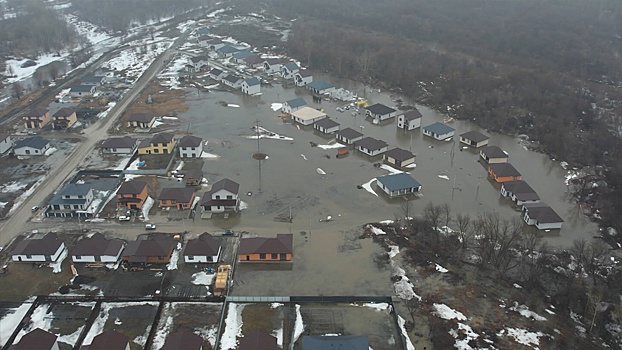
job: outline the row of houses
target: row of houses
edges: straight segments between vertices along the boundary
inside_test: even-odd
[[[0,155],[10,151],[16,156],[22,156],[26,157],[33,156],[40,156],[45,155],[47,151],[52,147],[49,141],[39,136],[29,137],[14,141],[10,134],[0,133]]]
[[[45,108],[31,108],[22,115],[22,119],[24,122],[24,127],[27,129],[42,129],[51,122],[52,124],[52,128],[56,130],[64,130],[72,127],[77,121],[77,116],[75,108],[66,107],[60,109],[51,116],[49,110]]]
[[[211,78],[222,83],[227,86],[234,89],[240,89],[244,94],[251,95],[255,95],[261,93],[261,83],[258,77],[254,77],[244,78],[237,75],[228,73],[218,68],[213,68],[208,73]]]
[[[156,154],[172,154],[176,146],[181,158],[200,158],[203,152],[203,139],[192,135],[185,135],[179,139],[175,138],[173,133],[161,133],[155,134],[149,139],[140,140],[129,136],[117,137],[112,137],[105,140],[100,144],[100,149],[103,154],[123,154],[125,155],[137,153],[141,155]]]

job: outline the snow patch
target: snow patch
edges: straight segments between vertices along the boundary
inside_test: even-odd
[[[49,266],[53,269],[53,273],[58,273],[62,272],[62,266],[61,266],[63,262],[68,255],[68,251],[66,247],[60,255],[56,262],[50,263]]]
[[[374,178],[369,181],[361,185],[362,189],[363,188],[370,193],[376,196],[378,196],[378,194],[372,189],[372,185],[376,180],[376,178]]]
[[[405,321],[402,317],[398,315],[398,323],[401,330],[402,334],[406,341],[407,350],[415,350],[415,348],[410,339],[410,337],[409,337],[405,327]]]
[[[298,339],[303,332],[305,327],[300,310],[300,306],[301,305],[297,304],[295,305],[296,311],[296,316],[294,330],[293,339],[291,343],[294,344]]]
[[[237,348],[238,343],[237,338],[243,336],[242,331],[242,311],[246,305],[244,304],[229,303],[229,307],[225,321],[225,330],[222,335],[220,343],[220,349],[224,350],[228,350]]]
[[[448,270],[440,265],[439,264],[435,264],[435,267],[436,271],[443,273],[445,273],[449,271],[450,270]]]
[[[282,103],[273,103],[271,104],[271,108],[273,111],[277,111],[281,109],[282,109],[283,105]]]
[[[333,149],[337,149],[342,148],[347,146],[344,145],[339,143],[336,143],[332,144],[325,144],[317,145],[317,147],[322,149],[324,150]]]
[[[460,312],[451,308],[448,305],[435,303],[433,305],[435,309],[435,313],[437,316],[447,320],[456,319],[460,321],[464,321],[467,320],[466,316]]]
[[[175,270],[178,268],[177,263],[178,265],[179,256],[181,252],[181,248],[182,246],[180,242],[178,242],[176,248],[172,254],[169,262],[167,265],[167,270]]]
[[[546,321],[547,319],[530,310],[529,309],[526,305],[518,305],[518,302],[514,302],[514,306],[508,309],[514,311],[515,311],[519,313],[523,316],[527,318],[531,318],[538,321]]]

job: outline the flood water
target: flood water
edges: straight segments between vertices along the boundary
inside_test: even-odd
[[[219,155],[220,159],[206,160],[204,170],[211,184],[225,176],[239,183],[242,200],[249,205],[236,222],[238,228],[270,229],[276,232],[296,232],[316,229],[329,230],[346,230],[367,222],[391,219],[404,215],[401,204],[403,199],[389,199],[382,193],[376,196],[356,186],[389,172],[372,164],[382,162],[381,156],[371,158],[352,151],[348,157],[337,159],[335,149],[324,150],[318,147],[311,147],[310,143],[327,144],[331,137],[321,136],[309,127],[299,128],[288,120],[284,121],[271,108],[271,104],[303,96],[310,106],[323,109],[343,127],[357,128],[366,135],[386,141],[391,149],[395,146],[411,150],[417,155],[415,168],[410,171],[411,175],[422,184],[422,196],[413,200],[411,215],[418,215],[429,201],[437,204],[450,203],[453,213],[468,213],[474,216],[483,213],[497,213],[506,219],[520,218],[520,212],[513,208],[510,201],[500,196],[499,186],[486,177],[486,169],[478,161],[478,151],[470,149],[463,150],[458,135],[469,130],[479,130],[491,136],[490,145],[497,145],[509,153],[511,163],[522,173],[523,177],[537,192],[543,201],[551,206],[566,221],[560,233],[545,237],[552,246],[569,246],[574,239],[590,237],[598,228],[583,216],[577,206],[566,201],[565,170],[545,155],[526,150],[515,138],[486,132],[468,121],[457,121],[450,125],[456,129],[454,142],[437,141],[422,135],[419,128],[408,133],[397,129],[395,120],[376,126],[361,116],[353,117],[349,111],[340,114],[335,108],[346,103],[321,101],[321,105],[313,102],[310,94],[304,88],[284,88],[277,83],[272,87],[262,87],[262,95],[253,97],[227,92],[190,92],[187,97],[188,111],[179,115],[182,130],[189,130],[209,141],[210,152]],[[375,91],[355,82],[331,80],[339,86],[347,88],[366,98],[370,104],[379,103],[395,106],[388,94]],[[293,138],[293,141],[260,139],[259,149],[270,157],[261,163],[261,175],[257,161],[250,156],[258,150],[258,142],[247,137],[254,134],[253,127],[257,120],[262,127],[278,134]],[[445,120],[446,116],[422,106],[417,106],[423,117],[422,126]],[[291,209],[292,224],[276,221],[275,217],[289,217]],[[331,222],[319,222],[329,215],[336,219]],[[239,108],[223,106],[222,101],[240,106]],[[216,219],[206,225],[224,225]],[[326,175],[318,175],[317,168],[324,170]],[[438,177],[445,174],[449,180]]]

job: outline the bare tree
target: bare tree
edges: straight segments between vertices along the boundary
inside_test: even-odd
[[[452,218],[451,209],[450,205],[447,203],[445,203],[441,205],[442,216],[443,222],[445,227],[448,228]]]
[[[11,88],[14,99],[15,98],[19,100],[23,95],[23,89],[22,85],[18,82],[15,82],[12,86]]]
[[[442,213],[441,207],[436,205],[431,202],[429,202],[426,206],[423,211],[423,216],[424,220],[433,234],[436,241],[438,242],[438,236],[439,232],[438,232],[440,220]],[[426,228],[426,234],[428,231]]]
[[[503,275],[512,268],[516,266],[518,262],[514,257],[513,249],[521,242],[522,224],[519,220],[501,220],[498,214],[489,214],[480,215],[475,223],[475,229],[478,234],[484,236],[479,241],[478,249],[481,259],[481,266],[490,265],[495,268]]]
[[[32,78],[34,82],[38,87],[42,87],[44,84],[43,85],[44,80],[43,69],[39,68],[41,69],[37,69],[33,74]]]
[[[467,214],[463,214],[459,213],[456,215],[456,219],[458,227],[458,231],[459,239],[462,244],[462,249],[468,249],[469,242],[473,235],[473,231],[471,229],[471,217]]]
[[[58,78],[59,74],[59,67],[55,64],[52,63],[47,66],[49,68],[47,68],[49,75],[52,80],[56,80]]]

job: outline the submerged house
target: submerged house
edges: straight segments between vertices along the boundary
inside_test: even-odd
[[[504,163],[508,162],[509,157],[507,153],[497,146],[484,146],[480,151],[480,157],[485,161],[490,164],[497,163]]]
[[[201,205],[204,211],[219,213],[227,211],[232,211],[237,212],[239,208],[239,184],[229,179],[225,178],[213,184],[211,190],[204,194],[201,201]]]
[[[313,77],[312,73],[308,70],[301,70],[294,74],[294,79],[296,86],[305,86],[312,82],[313,81]]]
[[[376,178],[377,182],[377,186],[385,192],[389,197],[393,197],[416,193],[421,191],[421,184],[413,178],[407,173],[397,173]]]
[[[283,113],[291,113],[298,110],[307,105],[306,101],[302,98],[295,98],[297,99],[292,99],[287,101],[283,103],[283,105],[281,109]]]
[[[316,109],[306,106],[305,106],[295,111],[291,112],[291,118],[295,121],[303,125],[311,125],[319,120],[327,117],[327,114]]]
[[[531,225],[541,230],[561,229],[564,221],[552,208],[544,203],[528,203],[523,205],[522,212],[523,210],[523,219],[527,225]]]
[[[339,130],[340,126],[340,124],[331,119],[327,117],[315,122],[313,125],[315,130],[317,130],[322,133],[327,134],[333,133]]]
[[[417,109],[413,109],[406,112],[397,116],[397,126],[399,129],[403,129],[408,131],[413,130],[421,126],[422,115]]]
[[[397,110],[380,103],[375,104],[367,107],[366,110],[366,115],[375,120],[382,121],[395,117],[397,114]]]
[[[445,124],[437,122],[430,125],[423,127],[423,133],[424,135],[432,137],[437,140],[444,140],[454,136],[455,129]]]
[[[370,156],[374,156],[379,155],[387,151],[389,145],[384,141],[380,140],[370,137],[367,137],[355,142],[355,148],[359,151]]]
[[[360,140],[363,139],[364,136],[365,135],[351,128],[345,128],[335,132],[336,139],[342,144],[351,145]]]
[[[482,147],[488,145],[489,137],[477,131],[471,130],[460,135],[460,142],[467,145],[471,147],[477,148]]]
[[[489,164],[488,171],[489,175],[497,182],[500,183],[510,181],[516,181],[521,180],[521,173],[516,169],[509,163],[496,163],[492,164]]]
[[[536,203],[540,201],[540,198],[534,189],[529,186],[527,182],[523,180],[518,181],[513,181],[503,182],[501,188],[500,192],[502,196],[511,198],[510,199],[518,205],[522,205],[528,203]]]
[[[397,167],[406,167],[412,164],[414,164],[416,155],[411,152],[397,147],[388,151],[383,154],[383,160],[389,164],[393,165]]]

